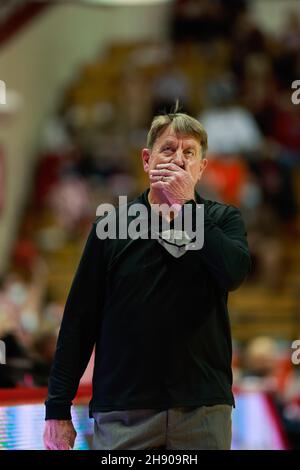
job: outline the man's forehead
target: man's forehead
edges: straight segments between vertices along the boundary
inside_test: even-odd
[[[200,144],[196,138],[193,135],[177,134],[173,131],[167,130],[157,139],[157,144],[160,145],[164,143],[170,142],[171,143],[177,143],[181,141],[188,145],[193,145],[198,144],[200,147]]]

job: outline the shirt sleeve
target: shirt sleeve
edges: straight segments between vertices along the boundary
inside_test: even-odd
[[[206,205],[204,211],[204,242],[202,248],[194,251],[192,251],[194,260],[198,262],[200,260],[203,262],[221,289],[228,291],[232,291],[238,288],[246,278],[251,268],[251,258],[248,246],[246,228],[240,210],[234,206],[228,205],[218,222],[213,216],[209,214]],[[195,201],[188,201],[192,206],[193,214],[197,209],[197,205]]]
[[[101,315],[101,310],[104,294],[104,275],[102,242],[96,235],[96,223],[94,223],[89,235],[66,302],[58,338],[57,345],[48,385],[48,396],[45,402],[46,408],[46,419],[57,419],[66,420],[71,419],[71,405],[77,391],[80,380],[86,368],[90,358],[99,332]]]

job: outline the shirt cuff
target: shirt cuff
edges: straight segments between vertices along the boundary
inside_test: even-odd
[[[70,420],[72,419],[71,414],[71,405],[63,404],[57,404],[50,403],[46,404],[46,409],[45,420]]]

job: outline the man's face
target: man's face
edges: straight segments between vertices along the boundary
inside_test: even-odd
[[[156,169],[157,164],[166,163],[173,163],[190,173],[195,185],[200,179],[207,163],[207,159],[202,159],[201,152],[201,146],[198,140],[194,136],[188,135],[180,135],[176,134],[168,127],[159,137],[155,142],[152,150],[148,149],[143,149],[142,154],[144,170],[147,174],[151,170]]]

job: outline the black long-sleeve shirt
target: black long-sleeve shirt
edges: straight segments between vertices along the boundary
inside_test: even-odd
[[[204,244],[200,250],[188,250],[184,255],[177,258],[173,256],[155,239],[98,239],[97,234],[97,221],[93,224],[66,303],[49,383],[49,393],[46,402],[46,419],[71,419],[70,408],[95,344],[95,363],[93,377],[93,395],[90,404],[90,417],[94,411],[101,411],[140,408],[165,409],[177,406],[195,406],[221,404],[233,404],[231,360],[232,355],[230,325],[227,306],[228,292],[237,288],[247,276],[251,264],[244,224],[240,212],[236,207],[207,200],[195,193],[196,201],[192,203],[194,212],[197,204],[204,204]],[[149,188],[129,204],[142,203],[151,213],[151,207],[148,201]]]

